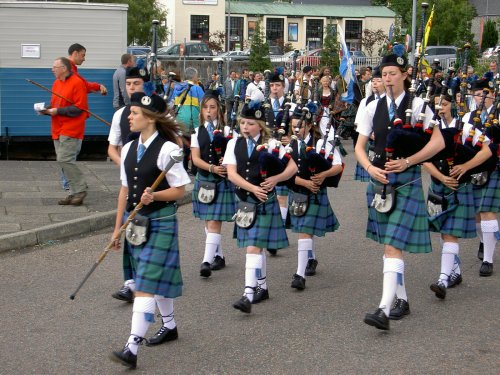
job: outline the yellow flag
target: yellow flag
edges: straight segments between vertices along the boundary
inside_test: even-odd
[[[420,60],[421,65],[426,68],[426,70],[427,74],[431,74],[432,70],[432,69],[427,61],[423,56]]]
[[[430,15],[426,24],[425,29],[424,38],[422,46],[422,51],[424,51],[426,46],[427,46],[428,39],[432,25],[433,18],[434,12],[434,6],[436,5],[433,5]]]

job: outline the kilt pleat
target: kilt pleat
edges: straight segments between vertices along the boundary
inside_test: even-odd
[[[430,228],[431,231],[454,236],[458,238],[476,238],[475,213],[473,191],[472,185],[468,184],[463,184],[459,186],[456,192],[456,196],[458,203],[455,203],[455,198],[452,190],[441,183],[432,182],[430,188],[434,193],[445,196],[448,201],[448,209],[440,214],[429,218]]]
[[[192,201],[193,215],[202,220],[227,221],[232,221],[232,218],[236,211],[234,186],[229,180],[221,180],[212,175],[210,175],[206,178],[198,174],[195,180],[194,187],[192,193]],[[217,192],[214,202],[207,204],[203,203],[198,200],[198,194],[200,187],[201,181],[217,182]]]
[[[388,175],[389,182],[397,189],[396,196],[396,205],[393,211],[387,214],[380,213],[370,206],[374,196],[374,184],[380,184],[377,182],[369,182],[367,190],[368,220],[366,234],[367,237],[372,239],[379,243],[390,245],[401,250],[413,253],[426,253],[432,251],[429,229],[428,216],[425,204],[421,180],[421,166],[414,166],[401,173],[392,173]]]
[[[148,215],[149,219],[163,218],[159,220],[150,220],[150,226],[148,240],[145,244],[138,246],[129,245],[132,254],[133,266],[136,271],[135,278],[136,290],[147,293],[160,295],[169,298],[174,298],[182,295],[182,288],[183,284],[180,266],[180,261],[178,241],[178,227],[176,215],[176,206],[172,205],[161,209]]]
[[[498,170],[496,170],[491,173],[488,183],[480,187],[473,185],[474,197],[474,201],[475,205],[476,213],[483,212],[500,212],[500,174]]]
[[[281,215],[280,208],[276,196],[273,196],[264,203],[258,205],[256,220],[253,226],[249,229],[243,229],[235,225],[236,229],[235,233],[237,240],[237,246],[241,248],[249,246],[255,246],[260,248],[279,249],[284,248],[289,246],[287,235]]]
[[[356,165],[355,170],[355,174],[354,179],[360,181],[364,182],[368,182],[370,180],[370,176],[366,170],[357,162]]]
[[[134,279],[135,277],[135,271],[133,267],[133,265],[132,256],[129,248],[129,244],[125,239],[123,242],[124,246],[123,250],[122,265],[124,281]]]
[[[277,186],[275,187],[276,191],[276,194],[282,196],[288,196],[289,194],[289,189],[288,187],[283,185],[284,186]]]
[[[322,188],[316,195],[312,194],[309,195],[309,206],[305,215],[299,217],[291,215],[291,228],[294,233],[306,233],[314,236],[323,237],[328,232],[333,232],[338,229],[340,225],[331,207],[328,197],[326,188]]]

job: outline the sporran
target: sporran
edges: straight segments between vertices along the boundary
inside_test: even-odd
[[[393,211],[395,207],[396,203],[396,192],[392,185],[374,185],[374,197],[372,201],[371,206],[376,210],[381,213],[387,214]]]
[[[237,226],[243,229],[250,229],[256,221],[257,209],[257,204],[249,202],[239,201],[237,207],[237,211],[233,218]]]
[[[430,217],[432,217],[438,215],[447,210],[448,206],[448,202],[447,198],[441,195],[435,193],[431,191],[429,191],[427,199],[427,211]]]
[[[215,200],[217,184],[214,182],[203,181],[202,183],[200,180],[200,186],[198,194],[198,200],[202,203],[206,204],[210,204]]]
[[[128,225],[125,234],[126,239],[131,245],[138,246],[148,241],[148,235],[150,220],[148,217],[138,214],[136,214],[132,220]]]
[[[289,211],[291,215],[298,217],[304,216],[306,213],[308,209],[309,205],[309,197],[307,194],[303,194],[291,191],[290,190],[291,196],[289,206]]]

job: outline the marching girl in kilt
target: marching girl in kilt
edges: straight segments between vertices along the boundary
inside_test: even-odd
[[[379,306],[374,313],[366,314],[364,322],[379,329],[389,330],[389,317],[398,319],[409,313],[409,306],[404,281],[404,270],[403,251],[414,253],[426,253],[431,251],[429,228],[421,180],[421,168],[417,164],[430,158],[444,147],[444,141],[439,129],[435,129],[430,140],[422,150],[406,158],[388,160],[385,151],[388,135],[392,128],[394,118],[404,118],[409,101],[409,94],[406,90],[409,85],[406,69],[407,61],[404,57],[393,54],[383,57],[381,65],[382,78],[388,93],[392,91],[392,95],[370,103],[358,125],[357,129],[359,136],[355,149],[357,160],[370,175],[371,179],[367,189],[368,218],[367,236],[384,246],[383,291]],[[379,211],[382,200],[373,201],[376,190],[381,190],[383,185],[390,189],[391,185],[395,190],[395,208],[384,213],[378,211],[371,203],[376,203]],[[423,100],[415,97],[412,103],[412,123],[416,123],[423,105]],[[370,160],[366,152],[366,144],[373,131],[374,135],[374,157]],[[432,112],[427,106],[424,126],[426,127],[432,116]],[[390,310],[395,296],[397,297],[395,307]],[[377,198],[382,198],[383,192]]]
[[[479,272],[479,276],[484,277],[492,276],[493,270],[493,258],[497,241],[500,237],[497,215],[500,210],[500,171],[497,164],[497,168],[489,174],[489,178],[485,185],[473,185],[474,202],[476,213],[476,229],[481,241],[483,254],[478,253],[478,257],[483,260]],[[492,112],[494,98],[493,91],[488,79],[481,79],[472,82],[470,89],[474,95],[473,97],[476,104],[479,108],[483,90],[490,90],[484,101],[484,109],[480,116],[481,123],[485,123],[488,114]],[[475,116],[475,112],[469,112],[463,116],[464,127],[463,134],[466,136]],[[482,160],[486,160],[492,154],[488,145],[490,140],[486,139],[483,142],[483,146],[474,159],[478,158],[481,153],[485,156]],[[452,171],[452,175],[460,176],[472,167],[465,164],[457,165]],[[475,145],[481,132],[476,128],[473,144]]]
[[[264,109],[259,102],[246,103],[241,112],[240,132],[243,136],[229,141],[224,158],[224,163],[227,167],[229,180],[235,184],[237,201],[256,204],[255,213],[255,222],[246,228],[236,227],[236,235],[238,247],[246,247],[245,286],[243,296],[233,304],[234,308],[246,313],[251,313],[251,303],[256,303],[269,298],[266,279],[267,274],[264,248],[279,249],[289,246],[289,244],[276,195],[275,187],[277,183],[288,180],[296,173],[297,167],[291,159],[282,173],[266,178],[262,177],[259,159],[259,152],[268,152],[257,145],[264,145],[268,140],[270,135],[264,121]],[[240,205],[246,207],[250,206],[243,203]]]
[[[429,217],[431,231],[440,233],[442,242],[441,268],[438,281],[429,286],[438,298],[442,299],[446,298],[446,288],[451,288],[462,283],[462,278],[460,269],[459,246],[458,238],[472,238],[476,237],[474,202],[471,183],[461,182],[447,173],[448,165],[447,160],[441,160],[434,162],[427,162],[422,165],[431,176],[431,184],[429,188],[429,194],[434,194],[446,200],[448,207],[443,207],[443,211]],[[439,107],[439,97],[435,97],[435,109],[439,110],[440,128],[456,128],[456,122],[451,113],[453,97],[446,93],[441,101],[441,105]]]
[[[200,124],[204,124],[196,129],[191,138],[192,161],[198,169],[192,196],[194,216],[205,221],[206,242],[204,256],[200,271],[201,277],[209,277],[212,270],[216,271],[225,267],[225,259],[221,246],[221,230],[223,221],[232,221],[235,210],[234,186],[226,179],[227,175],[226,167],[220,164],[223,156],[220,143],[226,141],[223,137],[225,136],[224,117],[217,91],[207,90],[201,102]],[[215,184],[215,195],[212,201],[208,203],[204,203],[199,200],[199,194],[201,186],[207,182]]]
[[[123,350],[112,352],[110,359],[131,368],[136,368],[138,347],[144,340],[149,326],[154,320],[155,311],[157,306],[162,317],[163,324],[156,334],[146,341],[147,345],[155,345],[177,339],[177,330],[174,318],[173,300],[182,294],[183,285],[179,259],[178,234],[175,201],[183,196],[186,184],[191,182],[181,163],[174,164],[154,193],[150,187],[166,166],[170,159],[170,153],[179,150],[179,126],[172,120],[166,117],[166,105],[162,98],[154,94],[150,96],[143,93],[134,93],[131,97],[131,113],[129,117],[131,131],[140,132],[140,137],[124,146],[121,155],[121,169],[120,176],[122,183],[118,198],[117,216],[113,238],[118,235],[123,220],[140,202],[144,205],[139,211],[134,220],[138,218],[139,214],[147,218],[149,223],[146,241],[141,245],[129,245],[135,272],[135,294],[130,335]],[[115,249],[121,245],[116,240]]]
[[[291,227],[293,232],[298,233],[298,261],[297,272],[293,275],[291,287],[300,290],[305,289],[305,276],[315,275],[318,262],[314,253],[314,236],[324,237],[327,232],[333,232],[339,228],[339,224],[330,204],[327,193],[327,188],[324,183],[325,178],[339,174],[342,170],[342,164],[340,154],[334,149],[334,158],[330,169],[320,173],[311,173],[310,168],[314,169],[317,167],[312,160],[307,157],[306,148],[314,146],[313,141],[318,138],[316,150],[321,150],[323,140],[318,129],[313,127],[309,120],[305,120],[299,125],[301,115],[301,111],[297,106],[291,118],[291,129],[295,130],[298,140],[291,143],[293,160],[297,163],[298,170],[292,188],[291,201],[296,193],[307,195],[308,208],[303,216],[296,216],[291,210]],[[327,156],[331,152],[332,146],[328,141],[325,150]],[[333,132],[328,139],[334,139]],[[301,126],[298,131],[296,126]]]
[[[375,67],[373,71],[372,84],[372,94],[367,97],[362,99],[358,108],[354,123],[355,123],[356,128],[364,113],[367,105],[373,101],[381,98],[385,96],[385,88],[381,76],[381,72],[379,67]],[[366,182],[370,181],[370,176],[360,164],[359,162],[356,162],[355,173],[354,179],[359,181]],[[370,137],[369,141],[366,146],[366,151],[368,154],[373,144],[373,139]]]

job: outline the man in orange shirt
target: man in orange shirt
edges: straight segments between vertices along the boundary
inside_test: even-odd
[[[52,116],[52,134],[57,160],[69,183],[70,195],[58,202],[61,205],[81,205],[86,195],[87,186],[82,172],[76,164],[76,158],[79,152],[84,135],[85,121],[88,116],[86,110],[88,110],[87,91],[85,83],[76,75],[72,73],[70,60],[64,57],[55,59],[51,70],[56,78],[52,87],[52,91],[61,96],[52,95],[50,107],[40,113]]]
[[[80,44],[76,43],[71,45],[68,49],[68,59],[70,60],[72,69],[71,70],[74,74],[81,78],[84,82],[88,93],[95,92],[99,92],[103,95],[107,95],[107,89],[104,85],[94,82],[89,82],[83,77],[79,74],[77,66],[82,65],[85,60],[86,52],[86,48]]]

